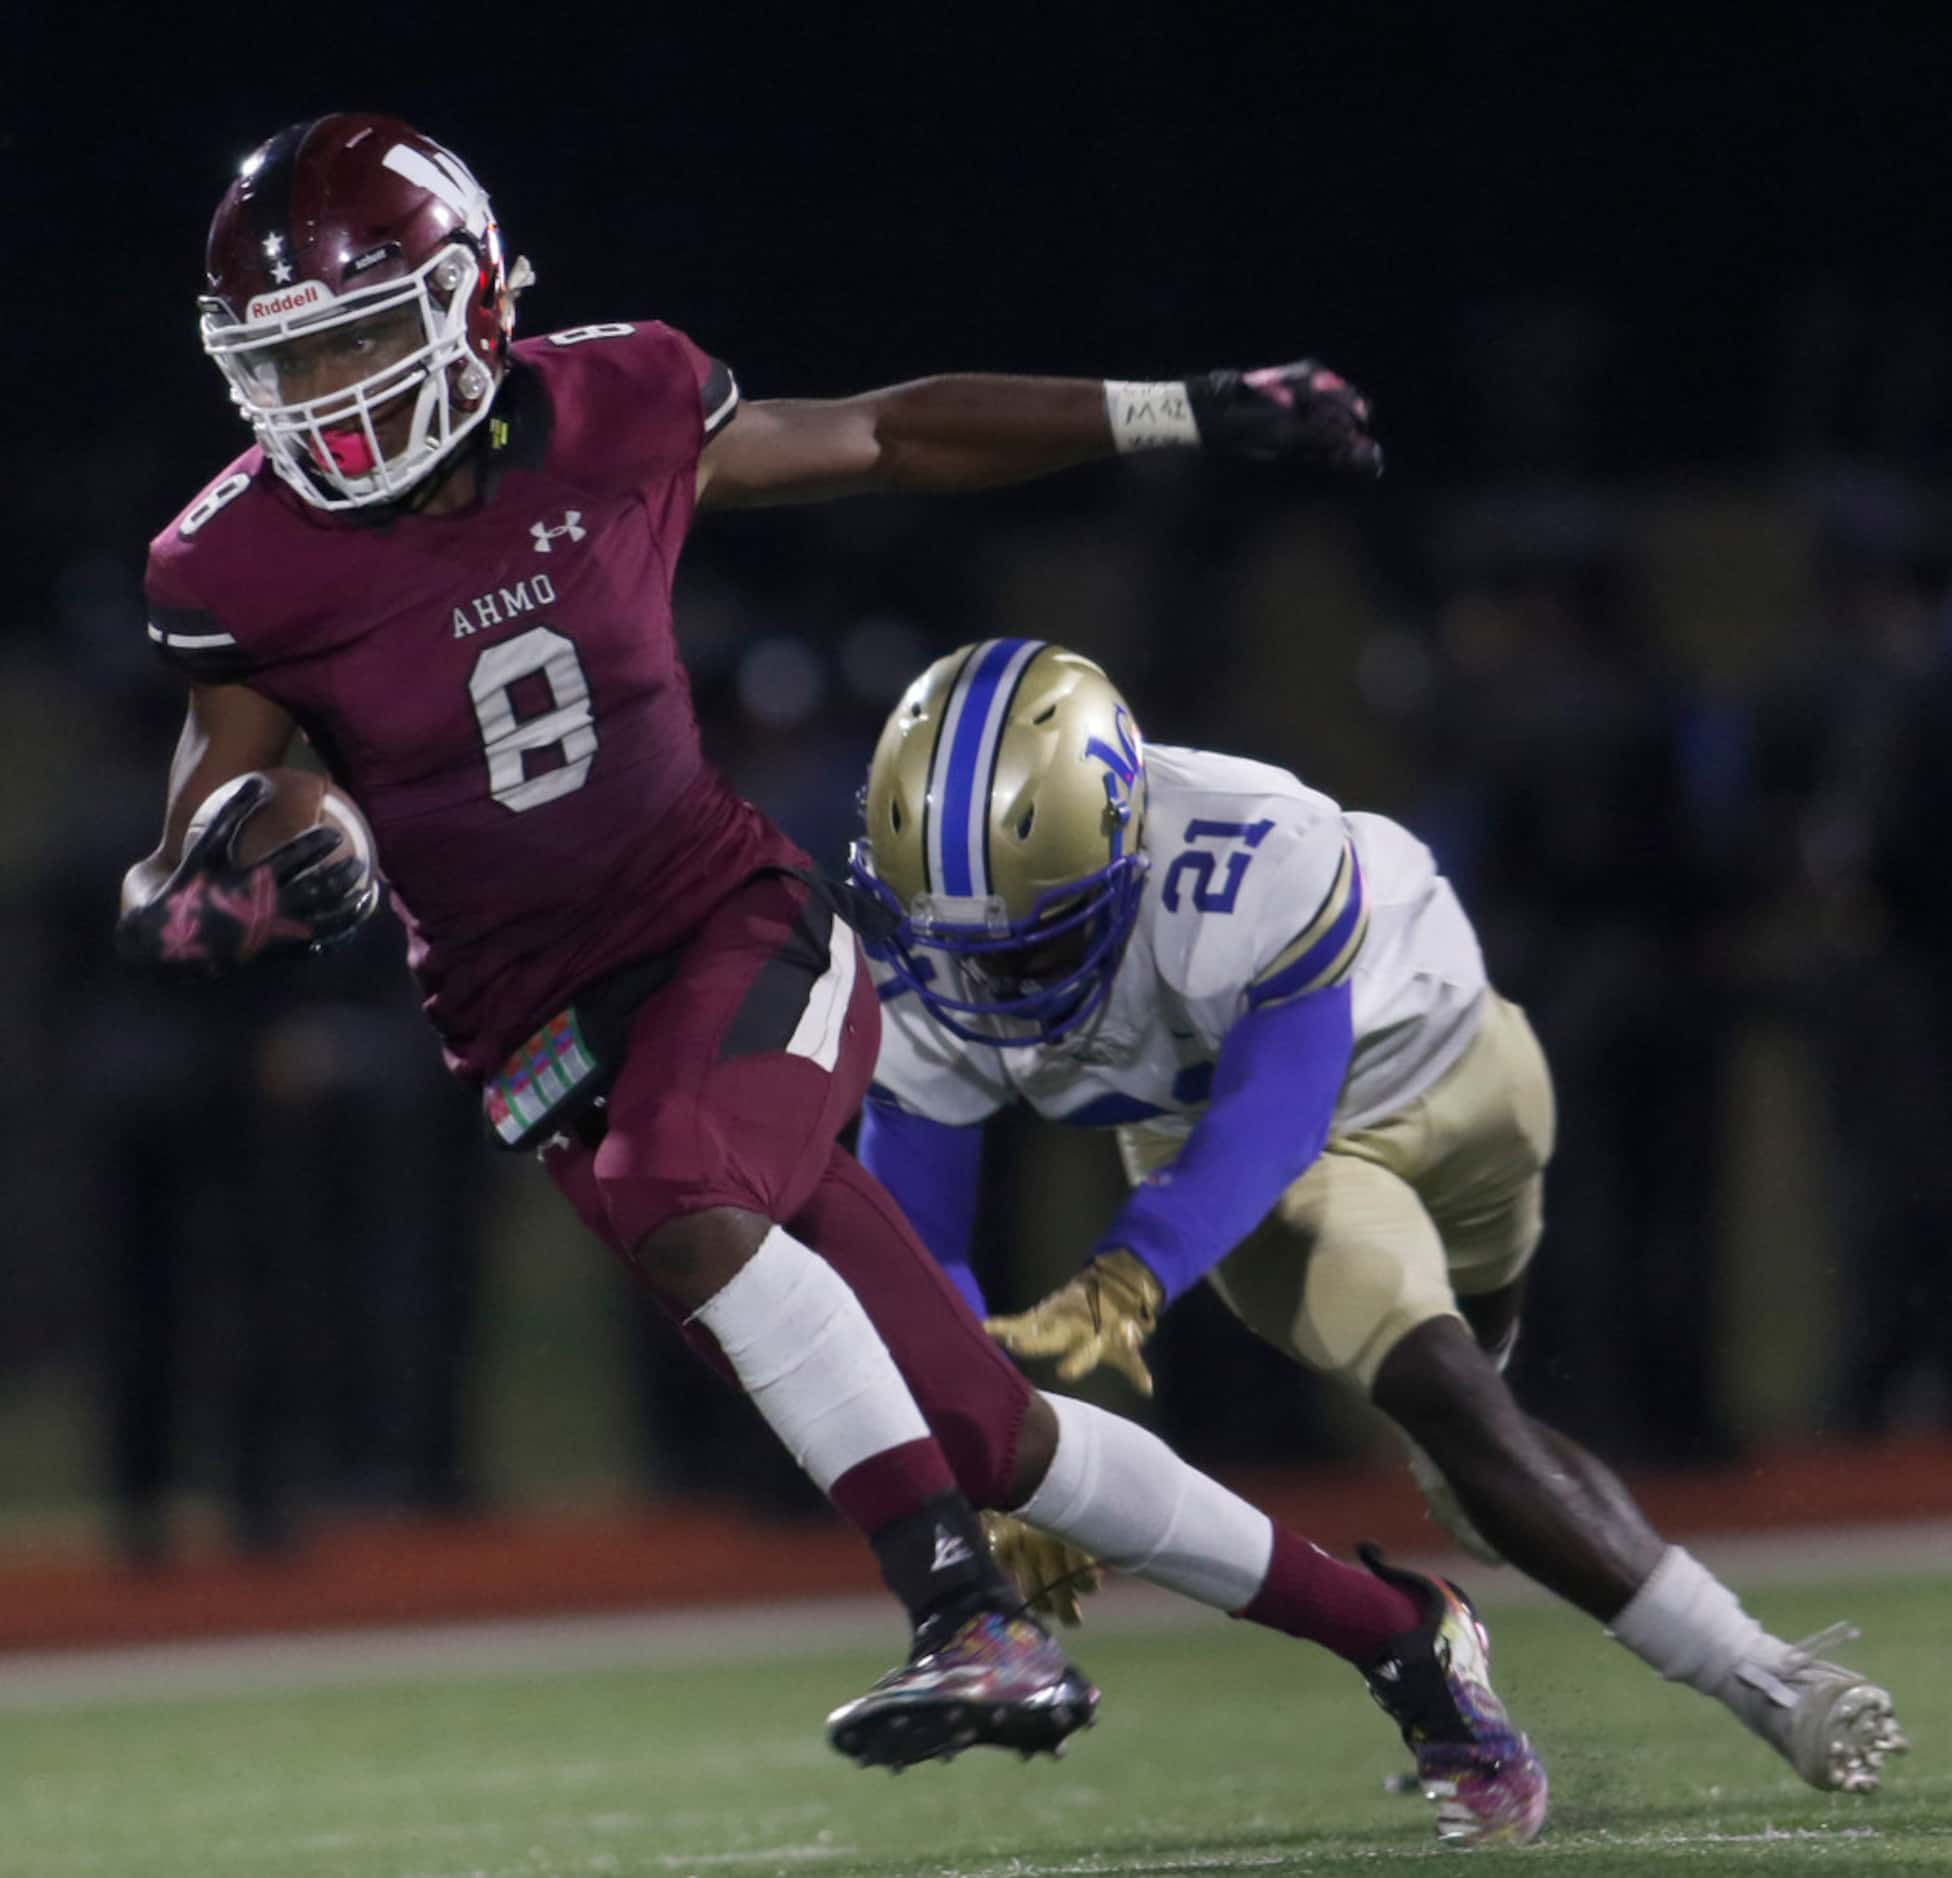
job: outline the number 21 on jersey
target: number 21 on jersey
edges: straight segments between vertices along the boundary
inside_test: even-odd
[[[1271,819],[1262,819],[1250,824],[1203,819],[1189,820],[1184,837],[1189,846],[1170,863],[1161,888],[1161,901],[1168,912],[1179,910],[1183,883],[1190,887],[1191,906],[1200,913],[1232,914],[1241,885],[1256,850],[1275,825]],[[1204,842],[1239,845],[1226,855],[1224,875],[1217,889],[1212,882],[1219,856],[1212,848],[1194,845]]]

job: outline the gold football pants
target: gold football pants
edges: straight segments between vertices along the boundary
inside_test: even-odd
[[[1522,1009],[1487,990],[1473,1041],[1437,1082],[1401,1110],[1369,1125],[1332,1136],[1315,1164],[1287,1188],[1268,1217],[1211,1274],[1210,1281],[1237,1316],[1263,1338],[1315,1370],[1346,1379],[1367,1393],[1383,1361],[1405,1334],[1433,1317],[1458,1315],[1456,1298],[1499,1291],[1525,1271],[1542,1231],[1543,1170],[1552,1150],[1555,1122],[1550,1070]],[[1133,1182],[1173,1159],[1184,1140],[1139,1123],[1117,1130],[1126,1173]]]

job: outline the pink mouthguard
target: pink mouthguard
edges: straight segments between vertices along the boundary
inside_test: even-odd
[[[334,466],[343,475],[358,476],[369,474],[376,466],[377,461],[363,431],[326,431],[319,434]]]

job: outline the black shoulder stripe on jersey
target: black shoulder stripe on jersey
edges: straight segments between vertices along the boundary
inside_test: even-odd
[[[220,681],[239,675],[249,663],[234,637],[213,616],[201,610],[170,608],[151,604],[146,632],[153,647],[166,661],[200,680]]]
[[[218,685],[242,682],[250,675],[252,668],[249,660],[235,648],[189,651],[158,645],[156,649],[165,663],[180,674],[199,684]]]
[[[733,374],[725,364],[715,359],[710,361],[710,369],[700,389],[700,394],[704,423],[704,435],[708,439],[714,436],[736,417],[740,401],[740,392]]]

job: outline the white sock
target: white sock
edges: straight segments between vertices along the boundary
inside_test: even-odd
[[[1070,1397],[1045,1396],[1060,1424],[1053,1464],[1031,1498],[1015,1512],[1027,1522],[1062,1537],[1113,1567],[1232,1614],[1252,1602],[1266,1579],[1275,1540],[1268,1516],[1179,1459],[1163,1442],[1137,1424]]]
[[[1668,1680],[1682,1682],[1715,1697],[1737,1663],[1781,1646],[1745,1611],[1735,1595],[1681,1547],[1669,1547],[1647,1579],[1609,1627],[1609,1633]]]
[[[775,1225],[748,1263],[694,1315],[716,1338],[745,1390],[794,1458],[825,1493],[847,1471],[877,1454],[929,1436],[929,1429],[885,1345],[853,1291],[823,1258]]]

